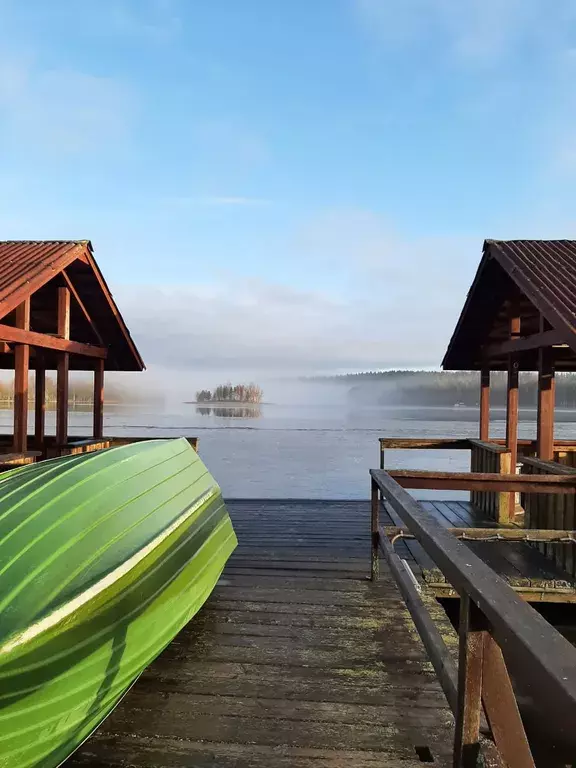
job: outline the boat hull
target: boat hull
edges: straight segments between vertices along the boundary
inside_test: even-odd
[[[60,765],[92,732],[110,712],[141,673],[201,607],[211,592],[236,544],[236,538],[217,484],[204,482],[201,496],[190,499],[190,504],[164,527],[103,576],[7,640],[0,651],[0,766],[14,768],[51,767]]]

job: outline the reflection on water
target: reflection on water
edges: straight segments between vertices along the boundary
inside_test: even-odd
[[[196,412],[203,416],[208,416],[213,415],[219,417],[244,418],[259,418],[263,415],[259,406],[254,406],[246,407],[242,406],[222,407],[213,406],[215,407],[200,406],[196,408]]]

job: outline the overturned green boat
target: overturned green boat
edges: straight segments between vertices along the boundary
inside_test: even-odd
[[[0,475],[0,764],[1,768],[57,767],[80,745],[111,711],[138,676],[203,605],[215,585],[237,540],[217,484],[186,439],[151,441],[29,465]]]

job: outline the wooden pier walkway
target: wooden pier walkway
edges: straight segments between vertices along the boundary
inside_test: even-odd
[[[447,767],[452,761],[453,719],[437,679],[397,587],[385,569],[377,586],[366,580],[370,568],[369,504],[360,502],[237,501],[228,504],[240,543],[210,601],[143,675],[99,731],[66,763],[67,768],[300,768],[415,768],[425,761]],[[437,620],[449,627],[442,610],[437,605]]]
[[[466,542],[469,548],[498,574],[504,578],[522,598],[530,602],[576,602],[576,580],[555,562],[527,543],[495,542]],[[396,542],[395,551],[407,561],[415,575],[426,584],[435,596],[440,598],[457,597],[456,593],[440,570],[417,541],[408,539]],[[466,501],[420,501],[421,506],[445,528],[497,528],[497,523]],[[387,514],[382,516],[382,524],[387,525],[402,525],[402,520],[386,505]]]

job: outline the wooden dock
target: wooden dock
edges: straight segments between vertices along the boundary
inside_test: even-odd
[[[369,503],[300,501],[236,501],[228,504],[240,543],[211,599],[193,621],[149,667],[105,724],[66,764],[67,768],[202,768],[206,766],[225,768],[415,768],[425,761],[446,767],[452,762],[453,718],[434,672],[397,587],[385,568],[377,585],[367,581],[370,566]],[[450,633],[448,621],[437,604],[435,619]]]
[[[536,547],[523,542],[512,543],[508,541],[484,542],[465,542],[475,554],[507,581],[522,598],[530,602],[576,602],[576,580],[553,560],[543,555]],[[416,540],[396,541],[395,551],[405,559],[418,579],[426,584],[437,598],[458,597],[456,593],[440,570]],[[499,528],[495,521],[468,502],[448,501],[422,501],[420,505],[445,528]],[[387,514],[381,518],[384,525],[401,525],[401,520],[386,506]]]

